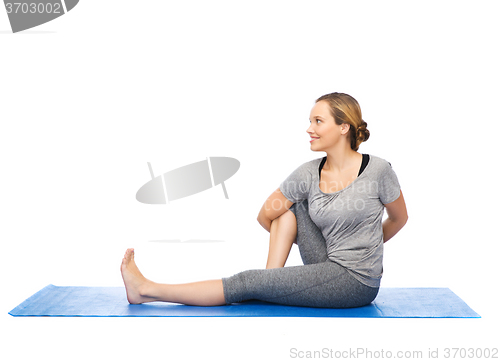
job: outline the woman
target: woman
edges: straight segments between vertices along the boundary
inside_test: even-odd
[[[318,98],[310,114],[310,126],[307,131],[311,138],[311,151],[325,151],[327,156],[307,162],[296,169],[265,202],[257,218],[259,222],[271,235],[266,269],[245,271],[228,278],[183,284],[161,284],[150,281],[141,274],[134,261],[134,249],[127,250],[120,266],[129,303],[136,304],[157,301],[161,301],[203,306],[223,305],[253,299],[288,305],[315,307],[340,308],[358,307],[371,303],[378,293],[382,271],[383,244],[397,233],[405,224],[408,218],[404,200],[397,177],[390,164],[382,158],[357,152],[360,143],[367,140],[370,134],[366,122],[362,120],[361,110],[356,100],[347,94],[333,93]],[[284,266],[294,241],[298,246],[304,265],[289,267]],[[384,207],[389,217],[382,223]]]

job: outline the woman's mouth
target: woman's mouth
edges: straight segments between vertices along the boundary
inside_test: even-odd
[[[311,137],[311,138],[310,143],[311,143],[316,140],[320,138],[318,137],[319,138]]]

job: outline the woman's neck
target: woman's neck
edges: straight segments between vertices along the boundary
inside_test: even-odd
[[[358,167],[362,159],[362,154],[358,153],[350,148],[348,149],[344,149],[331,151],[327,151],[327,159],[324,165],[323,170],[328,172],[341,173],[344,171],[354,167]]]

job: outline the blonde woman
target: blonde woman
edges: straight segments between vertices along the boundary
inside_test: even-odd
[[[353,97],[342,93],[331,93],[317,99],[310,113],[310,125],[307,131],[311,138],[310,143],[311,151],[326,151],[326,156],[304,163],[289,175],[265,202],[256,220],[270,233],[269,251],[266,269],[248,270],[227,278],[182,284],[160,284],[146,279],[140,272],[134,261],[134,249],[128,249],[122,261],[121,270],[129,303],[136,304],[158,301],[171,302],[201,306],[213,306],[229,304],[253,299],[286,305],[331,308],[347,308],[363,306],[372,302],[377,295],[382,275],[383,245],[404,226],[408,218],[406,207],[397,177],[389,162],[376,156],[357,152],[360,144],[368,139],[370,134],[358,103]],[[297,243],[304,265],[284,267],[293,243]],[[389,217],[382,221],[385,208]]]

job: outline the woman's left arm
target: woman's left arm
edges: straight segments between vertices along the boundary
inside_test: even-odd
[[[387,211],[388,217],[383,223],[383,241],[384,243],[393,237],[406,223],[408,219],[408,216],[404,199],[402,191],[401,190],[399,198],[392,202],[384,205]]]

